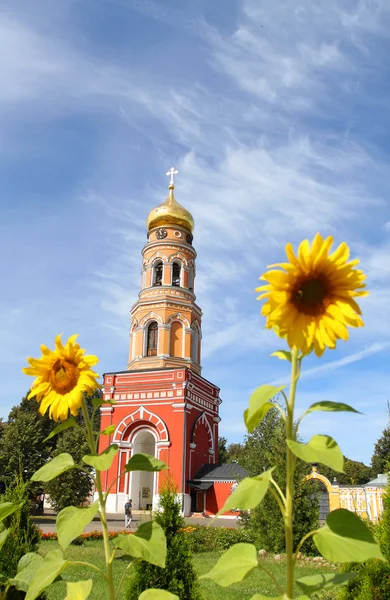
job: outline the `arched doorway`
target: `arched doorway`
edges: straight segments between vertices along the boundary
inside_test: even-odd
[[[133,508],[137,510],[146,510],[152,507],[155,484],[155,477],[156,473],[152,472],[138,471],[132,471],[130,481],[130,491],[129,495],[132,500]],[[147,429],[141,429],[136,432],[132,439],[132,454],[145,453],[155,457],[155,450],[156,442],[155,437],[151,431]]]

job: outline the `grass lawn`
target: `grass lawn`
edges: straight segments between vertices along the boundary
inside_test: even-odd
[[[205,600],[247,600],[256,593],[262,593],[271,597],[277,595],[277,590],[265,572],[260,570],[253,571],[241,584],[236,584],[227,588],[221,588],[210,580],[202,580],[200,584]],[[66,570],[63,575],[64,580],[75,581],[93,578],[93,587],[90,600],[107,600],[106,584],[97,572],[83,565],[76,565]],[[104,570],[104,554],[102,541],[87,541],[84,546],[70,546],[64,556],[69,560],[90,562]],[[219,558],[218,552],[193,554],[194,565],[199,575],[208,572]],[[264,560],[264,564],[272,573],[279,583],[284,585],[285,579],[285,561],[276,562],[272,558]],[[62,600],[66,595],[65,591],[66,587],[65,582],[59,582],[52,585],[47,592],[48,600]],[[119,551],[114,564],[114,576],[116,586],[129,562]],[[319,568],[311,564],[302,563],[297,569],[300,577],[330,570],[329,568],[323,567]],[[40,551],[43,555],[49,551],[59,547],[58,543],[53,541],[41,542]],[[329,592],[316,597],[322,600],[330,600],[337,597]],[[300,596],[298,588],[296,596]],[[119,597],[124,598],[123,594]]]

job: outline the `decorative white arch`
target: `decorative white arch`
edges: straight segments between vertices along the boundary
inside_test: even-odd
[[[175,321],[177,321],[181,322],[184,326],[188,328],[190,327],[188,319],[183,316],[180,312],[178,312],[167,318],[166,323],[168,325]]]
[[[190,440],[192,444],[194,441],[195,434],[196,430],[201,424],[206,426],[207,431],[208,429],[209,436],[209,440],[211,448],[211,450],[215,450],[214,442],[214,438],[213,434],[212,429],[205,413],[203,412],[194,423],[192,428]]]
[[[140,320],[139,325],[139,326],[144,327],[151,321],[158,321],[156,322],[160,325],[164,324],[163,323],[162,317],[158,314],[152,311],[146,315]]]
[[[182,264],[183,265],[188,266],[188,262],[186,258],[181,252],[177,252],[177,253],[170,255],[168,259],[168,262],[173,263],[176,259],[176,261],[180,261]]]
[[[124,418],[118,425],[114,433],[113,438],[113,443],[120,443],[124,433],[131,424],[139,421],[143,421],[149,423],[154,426],[158,433],[159,441],[169,441],[169,436],[167,427],[163,420],[155,414],[149,411],[142,405],[132,413]]]
[[[161,260],[164,262],[168,262],[168,258],[166,254],[165,254],[160,251],[156,251],[149,259],[145,260],[145,265],[149,265],[153,263],[157,260]]]

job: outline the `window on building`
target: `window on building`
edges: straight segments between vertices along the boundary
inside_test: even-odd
[[[162,261],[158,261],[154,266],[154,276],[153,285],[156,286],[161,286],[162,284],[163,270],[163,265]]]
[[[173,263],[172,274],[172,285],[175,286],[180,286],[181,268],[181,267],[180,263],[176,262]]]
[[[148,327],[147,336],[147,349],[146,356],[157,356],[158,332],[158,326],[157,322],[153,321]]]

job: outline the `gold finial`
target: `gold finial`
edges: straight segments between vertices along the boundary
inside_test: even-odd
[[[174,189],[174,175],[178,174],[178,170],[173,167],[171,167],[171,169],[165,174],[170,177],[170,180],[169,189],[172,190]]]

